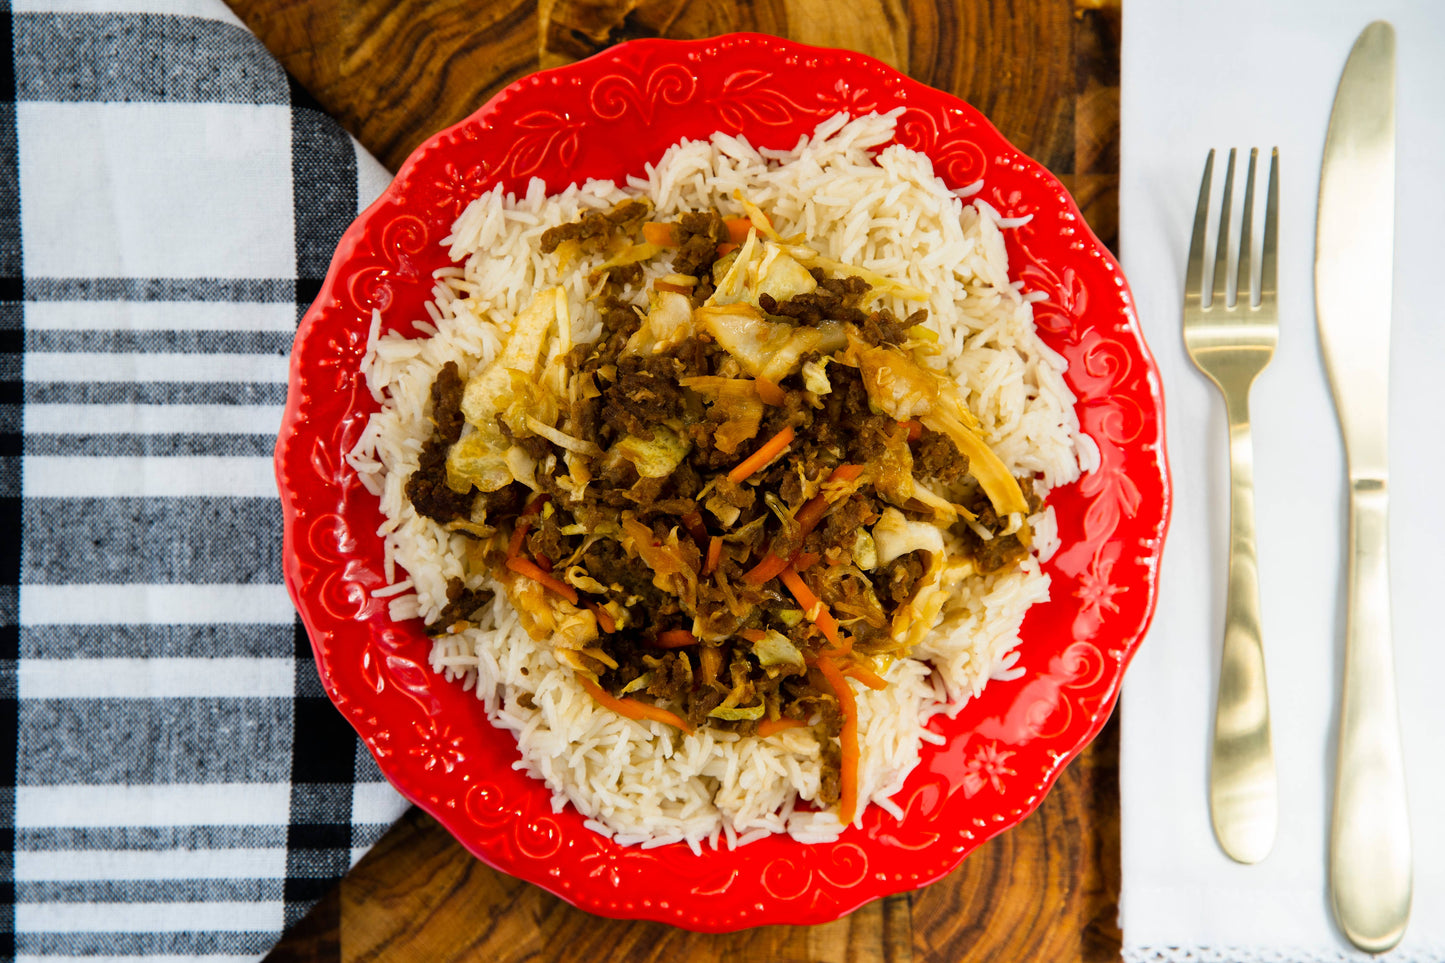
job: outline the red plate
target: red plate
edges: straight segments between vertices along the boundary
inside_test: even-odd
[[[397,789],[433,815],[480,859],[595,913],[718,931],[763,924],[810,924],[832,920],[873,899],[936,881],[987,839],[1016,824],[1035,809],[1064,766],[1098,733],[1112,709],[1122,675],[1150,620],[1170,502],[1159,375],[1144,345],[1124,277],[1055,177],[1011,146],[974,108],[857,53],[814,48],[762,35],[733,35],[696,42],[639,41],[618,46],[582,63],[532,75],[510,86],[474,115],[422,144],[384,194],[344,234],[319,297],[301,323],[291,363],[290,393],[275,457],[284,512],[286,581],[310,634],[323,683]],[[464,205],[497,183],[520,193],[535,175],[555,190],[589,177],[623,179],[680,138],[742,132],[756,146],[784,148],[838,110],[858,114],[903,107],[896,140],[931,157],[941,177],[955,188],[983,179],[982,196],[1006,216],[1034,215],[1026,226],[1007,232],[1012,274],[1044,297],[1033,306],[1042,337],[1067,359],[1081,425],[1101,451],[1099,469],[1053,494],[1063,547],[1048,564],[1052,600],[1031,610],[1024,625],[1020,679],[994,683],[953,720],[934,720],[947,744],[924,747],[921,764],[894,799],[907,814],[901,822],[876,807],[832,844],[807,846],[777,836],[732,852],[623,848],[586,829],[573,808],[554,815],[545,786],[510,767],[519,755],[511,734],[491,727],[474,696],[428,670],[429,642],[419,623],[393,624],[372,591],[384,585],[378,508],[343,459],[376,406],[358,373],[373,307],[383,310],[386,326],[407,329],[430,295],[432,271],[448,262],[440,241]]]

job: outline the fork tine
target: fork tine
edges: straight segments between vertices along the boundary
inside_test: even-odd
[[[1219,221],[1218,238],[1213,275],[1211,305],[1222,309],[1226,307],[1229,234],[1232,204],[1232,192],[1236,154],[1236,149],[1230,148],[1226,172],[1223,184],[1223,198]]]
[[[1257,148],[1252,148],[1250,152],[1242,214],[1242,225],[1236,279],[1236,304],[1245,307],[1253,307],[1253,264],[1252,249],[1253,207],[1257,156],[1258,152]]]
[[[1209,199],[1215,150],[1211,149],[1208,154],[1203,174],[1192,234],[1186,270],[1185,287],[1185,304],[1198,305],[1202,299],[1203,281],[1203,267]]]
[[[1278,176],[1279,152],[1276,146],[1272,151],[1269,179],[1267,190],[1266,209],[1262,243],[1260,297],[1261,304],[1273,304],[1277,293],[1277,239],[1278,217]]]

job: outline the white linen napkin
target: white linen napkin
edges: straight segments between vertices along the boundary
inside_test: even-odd
[[[1445,5],[1435,3],[1259,0],[1143,0],[1127,4],[1122,45],[1121,242],[1123,263],[1164,382],[1175,507],[1162,565],[1160,602],[1153,629],[1129,672],[1122,695],[1122,927],[1128,960],[1362,960],[1333,926],[1327,891],[1327,853],[1344,617],[1346,510],[1342,445],[1315,329],[1313,286],[1314,223],[1322,150],[1335,88],[1355,36],[1371,19],[1388,18],[1398,30],[1398,196],[1390,400],[1391,548],[1394,631],[1415,865],[1414,907],[1409,930],[1390,960],[1445,960],[1445,783],[1437,740],[1445,730],[1445,651],[1437,621],[1445,515],[1438,482],[1444,476],[1445,328],[1438,309],[1445,199],[1440,173],[1445,152]],[[1280,789],[1280,827],[1273,853],[1253,868],[1230,862],[1212,838],[1207,801],[1208,757],[1221,648],[1227,554],[1228,464],[1223,405],[1217,391],[1189,362],[1180,335],[1182,278],[1197,194],[1207,149],[1241,147],[1235,205],[1240,204],[1248,147],[1261,147],[1260,193],[1272,145],[1281,152],[1280,347],[1252,393],[1263,633]],[[1216,159],[1216,190],[1223,174],[1222,155]]]

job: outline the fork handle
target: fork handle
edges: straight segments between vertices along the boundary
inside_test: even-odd
[[[1350,545],[1344,669],[1330,849],[1331,895],[1338,922],[1352,941],[1369,952],[1385,952],[1399,941],[1408,921],[1412,899],[1412,862],[1391,639],[1387,537],[1388,492],[1385,478],[1351,478],[1350,507]]]
[[[1216,836],[1225,853],[1242,864],[1261,861],[1273,847],[1278,821],[1277,780],[1273,753],[1261,629],[1254,507],[1252,439],[1246,390],[1225,393],[1229,426],[1231,473],[1231,529],[1224,641],[1217,699],[1210,780],[1211,817]]]

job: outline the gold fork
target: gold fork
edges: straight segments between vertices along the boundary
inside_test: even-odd
[[[1257,305],[1252,296],[1252,228],[1257,150],[1251,150],[1246,181],[1234,306],[1227,305],[1228,248],[1235,154],[1231,148],[1225,176],[1210,303],[1203,303],[1206,230],[1214,157],[1211,149],[1204,170],[1186,272],[1183,314],[1183,341],[1194,364],[1217,385],[1224,397],[1229,429],[1231,476],[1231,531],[1224,642],[1217,700],[1210,777],[1210,811],[1215,834],[1224,852],[1241,863],[1257,863],[1271,851],[1277,830],[1278,804],[1261,631],[1253,488],[1253,458],[1248,400],[1251,384],[1272,357],[1278,338],[1277,278],[1278,150],[1273,150],[1268,184]]]

